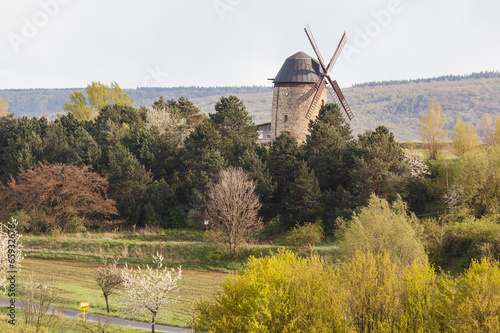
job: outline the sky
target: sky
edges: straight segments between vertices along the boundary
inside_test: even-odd
[[[346,30],[348,41],[331,74],[343,88],[358,83],[377,81],[424,78],[450,74],[456,75],[482,71],[500,70],[500,1],[496,0],[329,0],[185,0],[181,1],[159,0],[20,0],[14,1],[0,0],[0,89],[35,88],[79,88],[95,80],[108,84],[115,80],[122,88],[194,86],[269,86],[286,58],[300,50],[314,57],[314,52],[304,32],[304,27],[309,24],[325,62],[332,56],[342,35]]]

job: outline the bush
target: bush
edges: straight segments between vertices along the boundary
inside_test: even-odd
[[[223,282],[221,292],[217,293],[210,299],[203,300],[197,304],[192,327],[196,332],[206,331],[215,332],[339,332],[346,331],[346,322],[343,317],[342,308],[343,292],[339,285],[330,281],[337,279],[337,272],[325,264],[318,255],[313,255],[306,258],[301,258],[289,251],[281,249],[276,255],[263,258],[250,258],[248,266],[242,274],[234,274]]]
[[[500,145],[480,149],[464,154],[460,159],[458,164],[455,169],[455,182],[461,189],[461,196],[460,204],[476,216],[480,216],[490,214],[500,213]]]
[[[429,253],[431,258],[439,258],[435,262],[445,267],[460,270],[466,269],[470,264],[473,259],[478,260],[484,258],[500,260],[500,224],[497,223],[497,218],[493,217],[484,217],[477,219],[470,217],[464,221],[453,223],[445,228],[445,232],[440,243],[435,240],[428,239],[428,248],[433,250]],[[430,226],[425,227],[428,230]],[[455,267],[448,267],[451,265]]]
[[[406,211],[406,207],[400,197],[390,206],[386,200],[372,195],[369,200],[367,207],[363,208],[359,214],[354,214],[352,220],[344,224],[339,230],[337,234],[340,240],[339,246],[341,254],[344,258],[354,257],[357,251],[378,254],[387,253],[393,261],[406,265],[412,264],[414,260],[425,260],[426,257],[423,245],[417,236],[410,219]]]
[[[302,226],[298,225],[290,231],[286,237],[286,245],[300,248],[304,248],[308,246],[312,246],[321,242],[324,238],[323,228],[318,224],[306,223]]]
[[[500,265],[498,261],[485,260],[472,262],[469,270],[456,279],[446,274],[436,274],[432,266],[425,260],[416,260],[409,265],[404,266],[392,260],[388,253],[357,253],[344,264],[329,266],[316,254],[303,258],[287,250],[280,249],[277,254],[262,258],[251,258],[247,267],[242,274],[233,274],[222,283],[222,291],[196,304],[192,327],[195,331],[224,332],[420,332],[500,332]]]
[[[483,333],[490,332],[500,332],[500,266],[498,261],[484,259],[480,261],[472,260],[471,265],[468,271],[460,277],[456,294],[456,300],[454,304],[454,310],[457,322],[453,325],[456,330],[462,332],[479,332]]]

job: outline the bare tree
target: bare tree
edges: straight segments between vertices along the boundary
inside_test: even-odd
[[[31,274],[26,282],[22,286],[20,294],[22,302],[21,305],[24,312],[24,319],[26,324],[36,324],[36,332],[40,331],[41,327],[54,327],[59,325],[60,317],[56,315],[55,310],[50,310],[51,305],[58,300],[58,290],[50,286],[50,283],[46,282],[41,282]]]
[[[420,126],[421,137],[424,143],[427,143],[429,152],[429,157],[432,161],[438,159],[440,150],[440,143],[443,142],[446,136],[446,132],[445,127],[446,121],[442,113],[442,109],[439,103],[435,103],[435,102],[431,100],[429,108],[429,112],[425,115],[421,115],[421,128]]]
[[[107,312],[110,312],[108,297],[114,293],[114,289],[120,285],[123,281],[120,270],[117,266],[118,258],[114,259],[113,262],[108,263],[106,258],[103,258],[104,266],[97,268],[96,271],[97,272],[96,281],[100,287],[103,293],[106,302]]]
[[[205,215],[207,220],[211,221],[211,230],[214,240],[227,245],[231,254],[235,255],[238,246],[263,228],[262,218],[258,215],[261,205],[259,197],[255,194],[256,184],[241,168],[231,167],[220,172],[219,177],[219,182],[213,185],[210,189],[208,195],[208,202]]]
[[[165,266],[162,270],[163,262],[163,256],[156,254],[153,259],[157,267],[153,268],[148,266],[144,269],[138,268],[134,270],[126,265],[122,270],[121,274],[123,281],[124,293],[121,303],[125,308],[127,314],[137,315],[142,314],[147,314],[151,315],[152,332],[155,333],[155,327],[156,319],[160,311],[164,311],[167,304],[176,301],[179,297],[172,297],[171,294],[178,291],[177,283],[181,278],[182,271],[180,267],[176,270],[174,269],[168,270]]]
[[[483,117],[481,124],[481,132],[483,139],[483,143],[486,145],[493,145],[495,142],[495,131],[496,133],[495,119],[489,114],[485,114]]]

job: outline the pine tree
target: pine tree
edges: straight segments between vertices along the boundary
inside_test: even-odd
[[[367,131],[359,136],[352,148],[346,151],[345,157],[348,161],[348,166],[350,179],[349,190],[358,200],[357,205],[364,205],[372,193],[380,197],[390,200],[400,191],[403,189],[410,171],[404,162],[404,153],[398,142],[394,138],[393,134],[384,126],[378,126],[375,131]]]
[[[239,156],[247,149],[256,142],[258,135],[256,127],[252,120],[242,101],[235,96],[228,97],[221,97],[220,101],[215,106],[216,112],[209,115],[209,120],[221,134],[222,144],[219,150],[231,165],[237,165]]]
[[[286,134],[281,134],[272,144],[270,151],[270,156],[267,165],[272,181],[276,183],[276,186],[272,201],[267,209],[273,208],[275,212],[279,213],[283,216],[285,216],[286,210],[286,203],[290,194],[290,188],[295,178],[296,171],[298,170],[299,157],[299,147],[296,139]]]
[[[318,215],[321,193],[318,182],[313,170],[310,170],[305,161],[302,161],[298,164],[300,165],[296,173],[295,178],[290,187],[290,194],[286,202],[286,208],[289,215],[287,221],[294,223],[295,222],[314,222]]]
[[[351,134],[352,131],[349,125],[343,118],[340,112],[338,105],[329,103],[322,106],[315,121],[310,123],[309,127],[310,135],[308,138],[306,148],[308,163],[314,170],[318,180],[321,189],[325,190],[329,189],[334,190],[340,185],[345,186],[347,169],[342,159],[342,152],[353,138]]]

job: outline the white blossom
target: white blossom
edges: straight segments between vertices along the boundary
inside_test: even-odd
[[[154,327],[158,314],[166,311],[167,304],[178,300],[179,296],[173,296],[173,293],[179,292],[178,283],[181,278],[182,271],[180,267],[176,269],[171,269],[163,268],[163,256],[158,253],[152,257],[157,267],[153,268],[148,265],[143,270],[139,267],[136,269],[131,268],[127,265],[122,269],[121,273],[123,281],[122,285],[124,290],[121,302],[129,315],[151,315],[152,332],[154,332]]]
[[[179,144],[183,143],[185,138],[189,135],[190,129],[186,122],[186,119],[178,115],[173,112],[169,108],[157,107],[159,108],[152,107],[154,108],[146,108],[146,123],[149,128],[156,127],[159,131],[162,134],[166,132],[170,133],[174,137],[175,141]]]
[[[409,152],[411,153],[407,153],[404,159],[405,164],[409,167],[411,176],[414,177],[421,177],[425,175],[430,175],[429,169],[428,165],[424,162],[421,154],[417,152]]]
[[[444,198],[445,203],[450,207],[456,206],[460,201],[463,195],[463,187],[459,185],[452,185],[450,189],[449,188],[448,193],[443,196]]]

